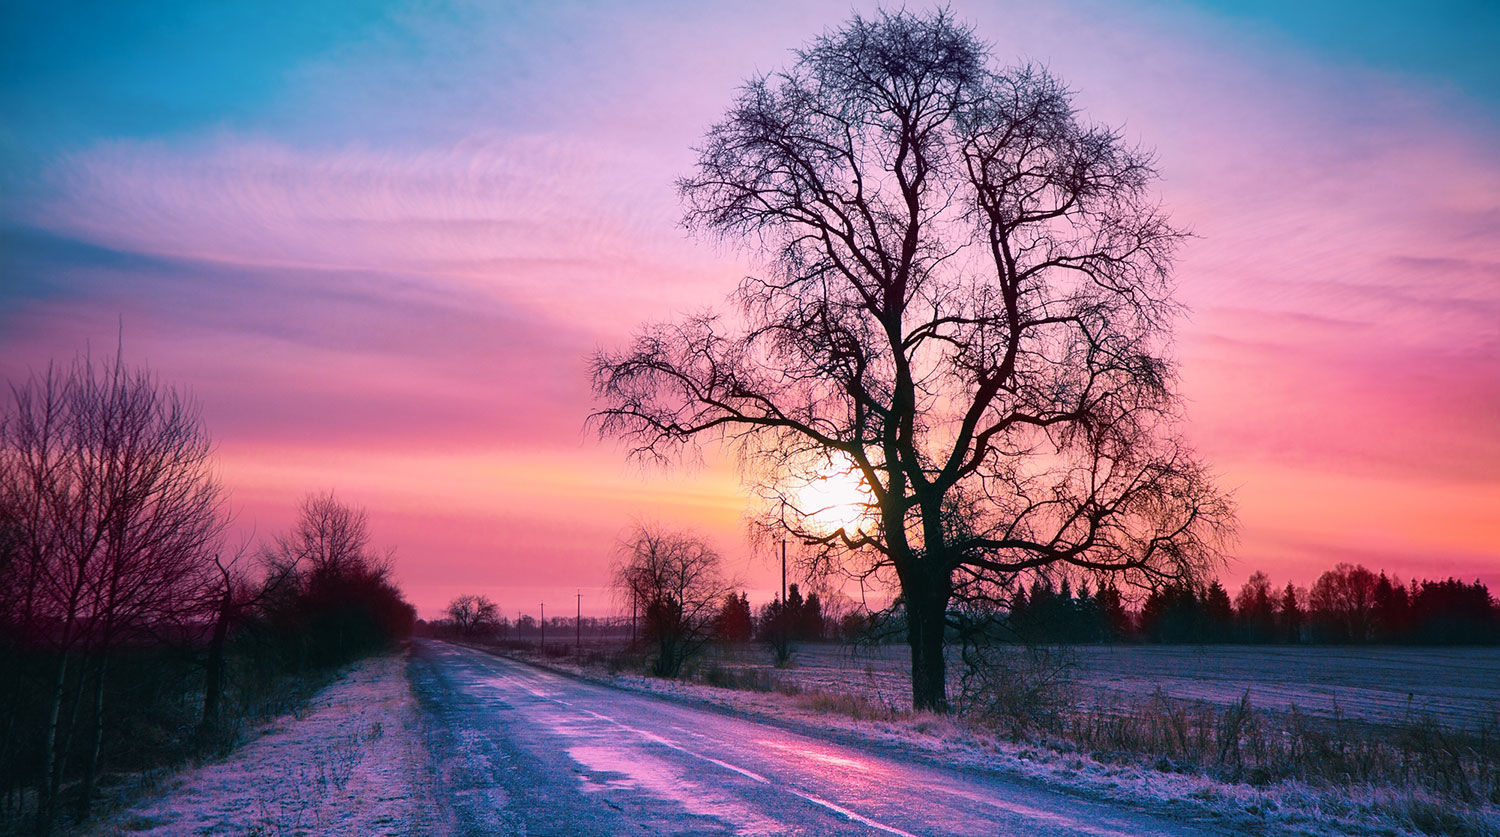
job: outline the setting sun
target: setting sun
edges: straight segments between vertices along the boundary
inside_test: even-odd
[[[869,528],[872,522],[875,501],[862,477],[851,463],[843,468],[838,464],[834,464],[796,490],[793,496],[793,504],[803,515],[810,528],[816,531],[832,533],[842,529],[851,534]]]
[[[1217,0],[766,0],[754,3],[335,0],[315,3],[14,1],[0,13],[0,799],[0,833],[956,834],[1500,833],[1500,177],[1500,0],[1256,2]]]

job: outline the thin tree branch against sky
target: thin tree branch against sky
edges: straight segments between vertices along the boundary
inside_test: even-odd
[[[461,593],[571,604],[580,578],[606,585],[612,545],[642,516],[702,531],[762,602],[777,587],[777,566],[745,545],[746,500],[731,464],[711,458],[698,471],[643,474],[580,427],[591,402],[586,358],[598,347],[623,345],[638,321],[674,319],[719,302],[751,265],[682,233],[673,181],[691,171],[697,143],[745,78],[787,64],[790,48],[850,17],[847,1],[688,7],[666,4],[325,3],[271,16],[260,3],[10,4],[0,20],[0,374],[13,381],[86,348],[114,346],[121,320],[130,356],[198,394],[241,527],[283,532],[307,487],[336,483],[367,506],[372,526],[402,546],[397,580],[428,618]],[[1328,565],[1344,560],[1411,576],[1500,579],[1500,73],[1500,11],[1488,3],[1013,2],[952,2],[1004,64],[1031,60],[1069,82],[1081,113],[1155,149],[1161,201],[1193,233],[1176,260],[1177,299],[1193,312],[1175,331],[1188,438],[1236,495],[1241,538],[1223,578],[1231,590],[1256,570],[1306,586]],[[584,587],[585,610],[611,597]]]

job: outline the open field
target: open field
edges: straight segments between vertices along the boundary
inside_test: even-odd
[[[1079,646],[1061,652],[1079,704],[1087,706],[1148,697],[1159,688],[1171,698],[1229,706],[1247,693],[1253,707],[1277,712],[1295,705],[1299,712],[1385,724],[1430,717],[1449,727],[1472,728],[1500,717],[1500,648],[1412,648],[1315,646],[1120,646]],[[857,694],[900,711],[910,706],[908,649],[899,645],[864,648],[830,644],[799,645],[789,668],[773,669],[768,651],[760,646],[717,652],[711,662],[728,667],[765,670],[779,682],[796,684],[801,690]],[[955,694],[961,667],[955,658],[949,664]]]

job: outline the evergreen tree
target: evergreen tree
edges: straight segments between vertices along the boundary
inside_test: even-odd
[[[722,642],[741,643],[747,642],[751,639],[752,629],[752,617],[747,595],[743,592],[736,594],[732,592],[726,595],[723,605],[715,620],[715,636]]]
[[[1166,643],[1182,643],[1202,640],[1202,617],[1199,597],[1191,586],[1174,583],[1153,591],[1144,603],[1141,614],[1141,633],[1150,641]]]
[[[1398,580],[1392,580],[1382,571],[1377,581],[1374,596],[1374,637],[1377,642],[1394,643],[1411,641],[1413,628],[1410,598],[1404,585]]]
[[[818,641],[824,638],[824,622],[820,598],[816,592],[811,592],[807,596],[800,609],[795,615],[794,632],[794,637],[801,641]]]
[[[1298,592],[1292,583],[1288,582],[1281,596],[1277,612],[1277,628],[1282,641],[1295,644],[1301,642],[1305,616],[1299,602]]]
[[[1201,608],[1202,625],[1199,640],[1216,643],[1229,641],[1234,633],[1234,615],[1232,605],[1226,590],[1216,579],[1208,585],[1202,597]]]
[[[1500,641],[1500,618],[1486,586],[1477,580],[1472,585],[1450,578],[1444,581],[1423,581],[1411,604],[1416,629],[1413,636],[1417,641],[1430,644],[1473,644]]]
[[[1105,641],[1121,641],[1129,638],[1133,633],[1130,615],[1126,609],[1121,595],[1116,587],[1111,585],[1100,588],[1096,596],[1097,607],[1104,630]]]

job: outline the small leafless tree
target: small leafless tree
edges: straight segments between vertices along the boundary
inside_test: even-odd
[[[206,742],[219,729],[228,669],[228,647],[231,633],[236,627],[248,622],[256,611],[267,599],[281,590],[286,582],[285,576],[274,569],[263,578],[256,579],[247,564],[247,557],[250,553],[247,540],[231,555],[216,554],[213,559],[213,573],[200,598],[200,614],[206,615],[211,625],[204,667],[204,694],[198,732],[201,742]]]
[[[447,606],[445,613],[457,633],[466,637],[490,635],[500,628],[500,618],[498,605],[484,595],[465,594],[457,597]]]
[[[302,502],[297,520],[287,533],[275,536],[265,555],[267,566],[273,577],[294,578],[293,568],[307,575],[335,575],[369,565],[383,573],[388,570],[387,562],[372,555],[367,513],[364,509],[346,504],[338,500],[333,491],[319,494],[309,494]]]
[[[415,614],[390,581],[393,558],[391,553],[379,554],[372,550],[367,511],[341,501],[331,492],[308,495],[302,502],[297,520],[287,533],[276,536],[262,552],[269,587],[262,608],[281,629],[299,638],[296,667],[336,663],[408,634]]]
[[[893,584],[905,613],[915,708],[942,711],[947,707],[944,647],[949,605],[956,599],[1003,599],[1019,574],[1059,568],[1143,584],[1196,576],[1216,557],[1232,508],[1178,434],[1173,365],[1165,355],[1172,317],[1170,266],[1182,236],[1152,196],[1153,160],[1114,129],[1081,122],[1068,90],[1046,70],[1032,66],[995,69],[985,46],[947,13],[900,12],[860,18],[816,38],[781,72],[751,79],[699,149],[698,169],[678,183],[688,228],[745,248],[766,270],[740,283],[735,321],[708,314],[645,328],[630,348],[595,355],[592,380],[602,405],[592,418],[602,433],[626,439],[637,456],[665,457],[708,440],[734,445],[762,499],[767,536],[800,542],[808,574],[843,571]],[[857,523],[830,526],[799,487],[850,470],[869,488],[871,510]]]
[[[676,676],[686,662],[701,652],[714,636],[714,619],[725,596],[734,588],[723,576],[720,555],[701,538],[692,534],[643,525],[637,528],[622,546],[620,559],[615,571],[615,584],[620,593],[638,603],[644,615],[644,631],[647,642],[655,645],[654,674],[665,677]]]

